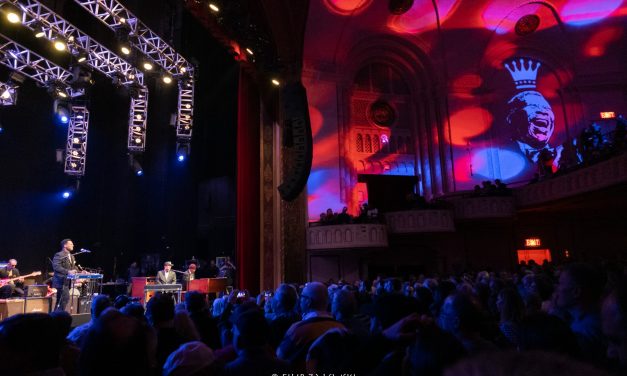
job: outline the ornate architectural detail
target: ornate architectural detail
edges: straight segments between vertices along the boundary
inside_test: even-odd
[[[385,216],[389,233],[412,233],[435,232],[450,232],[455,231],[455,227],[453,219],[453,213],[449,210],[414,210],[410,211],[403,211],[386,213]]]
[[[617,184],[627,182],[627,154],[623,154],[603,162],[571,172],[567,174],[534,184],[522,187],[515,190],[515,196],[517,205],[523,207],[560,199],[587,192],[611,186]]]
[[[452,201],[455,208],[455,215],[457,219],[469,219],[492,218],[506,218],[515,216],[515,207],[513,197],[474,197],[470,198],[463,198]]]
[[[307,228],[307,249],[311,250],[324,249],[363,248],[380,248],[388,246],[386,226],[382,224],[349,224],[347,225],[315,226]]]

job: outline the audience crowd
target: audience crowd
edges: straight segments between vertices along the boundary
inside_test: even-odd
[[[377,277],[374,281],[344,281],[310,282],[303,286],[282,283],[275,291],[266,291],[254,297],[242,290],[207,301],[206,296],[196,292],[187,292],[184,303],[176,304],[171,295],[157,294],[144,306],[122,295],[113,301],[102,294],[93,301],[90,322],[70,331],[71,317],[65,312],[15,315],[0,322],[0,360],[3,374],[12,375],[268,375],[301,374],[410,375],[583,375],[625,374],[627,370],[627,284],[622,269],[613,264],[599,266],[577,263],[556,266],[546,262],[542,266],[531,262],[509,272],[481,271],[448,276],[411,276],[405,279]]]

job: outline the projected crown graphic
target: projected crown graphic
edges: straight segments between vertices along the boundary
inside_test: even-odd
[[[526,60],[521,57],[518,61],[514,60],[504,64],[505,67],[510,73],[517,89],[536,89],[536,79],[539,67],[541,66],[540,62],[535,62],[531,59]]]

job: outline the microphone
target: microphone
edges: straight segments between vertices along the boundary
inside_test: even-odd
[[[82,248],[81,247],[80,252],[87,253],[91,253],[91,251],[87,249]]]

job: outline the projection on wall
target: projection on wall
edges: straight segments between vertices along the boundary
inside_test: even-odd
[[[505,67],[509,72],[514,82],[516,89],[521,90],[507,102],[508,112],[506,120],[514,141],[522,153],[530,162],[538,163],[540,157],[552,159],[556,169],[559,165],[559,160],[563,147],[550,147],[550,141],[555,129],[555,116],[551,106],[542,94],[536,90],[536,79],[541,63],[530,59],[526,60],[521,58],[505,64]]]

